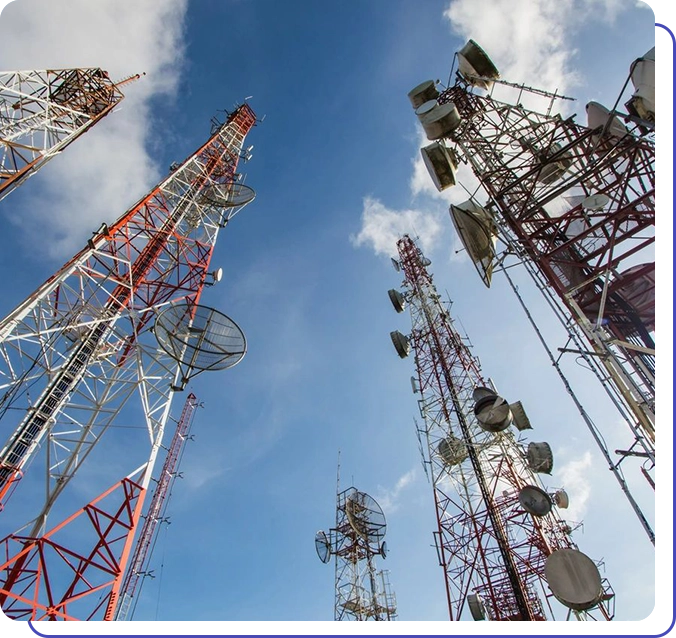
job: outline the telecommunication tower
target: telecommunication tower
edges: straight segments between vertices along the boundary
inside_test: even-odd
[[[246,340],[239,326],[220,312],[198,304],[204,287],[221,279],[222,269],[210,271],[210,263],[219,232],[254,196],[254,191],[243,183],[236,169],[240,158],[249,159],[251,148],[243,149],[245,137],[257,121],[253,110],[245,103],[226,115],[224,123],[213,119],[210,138],[182,163],[172,165],[170,174],[112,225],[102,224],[86,246],[0,322],[0,425],[7,439],[0,452],[0,504],[5,508],[0,516],[8,516],[7,504],[32,460],[42,457],[45,464],[45,498],[33,506],[30,519],[18,532],[6,538],[0,572],[0,605],[9,617],[56,620],[113,618],[145,497],[163,439],[173,396],[201,371],[225,369],[237,364],[246,353]],[[133,471],[72,516],[45,533],[48,513],[106,432],[118,424],[131,422],[143,427],[129,429],[124,458],[116,459]],[[74,542],[67,532],[78,520],[93,536],[92,545],[68,546]],[[45,576],[51,564],[56,564],[48,580]]]
[[[343,491],[337,490],[336,524],[329,532],[317,531],[315,538],[315,548],[322,563],[329,563],[333,554],[335,558],[335,593],[334,620],[339,621],[355,620],[360,621],[385,621],[394,620],[396,616],[396,601],[389,582],[388,570],[376,570],[375,556],[387,557],[387,548],[385,540],[386,524],[384,513],[376,501],[367,494],[351,487]]]
[[[34,173],[48,161],[114,109],[123,98],[120,87],[141,76],[136,75],[116,83],[111,80],[107,72],[99,68],[76,68],[55,70],[0,71],[0,200]]]
[[[561,602],[567,611],[566,620],[610,620],[613,616],[614,595],[606,579],[602,578],[594,562],[577,549],[571,538],[572,528],[561,519],[556,509],[568,507],[568,495],[561,489],[549,494],[536,474],[552,472],[553,454],[547,442],[525,443],[513,433],[512,424],[519,432],[532,427],[520,402],[509,403],[499,396],[491,381],[483,377],[479,362],[454,327],[449,306],[443,304],[427,268],[431,263],[407,234],[397,242],[399,259],[392,263],[404,275],[403,292],[392,288],[388,294],[397,313],[409,306],[413,329],[408,337],[396,330],[389,335],[399,356],[404,359],[413,349],[417,374],[412,379],[413,391],[421,396],[418,402],[422,424],[416,426],[424,467],[433,488],[438,525],[434,535],[439,563],[443,569],[450,620],[515,620],[542,621],[555,619]]]
[[[497,68],[478,44],[471,40],[457,53],[458,69],[454,85],[439,90],[433,81],[424,82],[408,93],[430,144],[420,151],[435,186],[440,191],[455,185],[460,164],[467,164],[478,179],[484,192],[450,208],[452,221],[485,286],[490,286],[493,270],[504,270],[513,289],[518,292],[506,270],[513,264],[522,264],[567,332],[567,341],[556,358],[542,339],[570,394],[574,395],[558,364],[563,353],[574,353],[594,373],[628,428],[622,434],[629,442],[626,450],[616,450],[613,457],[597,428],[574,396],[581,414],[650,540],[654,543],[654,532],[626,483],[621,466],[628,458],[639,459],[642,474],[654,489],[655,442],[654,245],[655,187],[654,154],[654,49],[632,63],[629,77],[612,110],[592,101],[587,106],[587,126],[553,112],[567,97],[501,80]],[[625,105],[627,112],[622,114],[617,107],[630,81],[635,88]]]

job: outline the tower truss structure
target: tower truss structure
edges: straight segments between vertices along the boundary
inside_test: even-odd
[[[226,357],[236,363],[244,354],[240,330],[229,320],[219,325],[215,336],[208,327],[216,311],[205,314],[199,303],[204,285],[216,277],[208,270],[219,232],[255,194],[242,183],[237,168],[246,136],[257,120],[247,103],[228,113],[224,122],[213,120],[210,138],[111,226],[103,224],[84,248],[0,322],[0,426],[7,440],[0,451],[0,503],[5,507],[31,462],[39,457],[45,462],[46,494],[22,529],[22,547],[42,540],[48,513],[109,428],[122,423],[137,423],[140,427],[129,429],[124,462],[140,464],[124,481],[133,481],[139,501],[130,524],[135,528],[162,441],[174,392],[183,388],[196,369],[219,368],[218,361]],[[0,594],[14,597],[13,586],[31,573],[20,553],[3,561],[8,569]],[[170,311],[173,346],[186,334],[182,353],[173,351],[155,337],[155,325],[166,311]],[[119,573],[104,619],[112,619],[121,582]],[[210,364],[193,365],[204,351]],[[238,344],[239,352],[222,345],[226,340]],[[131,551],[130,539],[123,549],[125,561]],[[132,506],[125,496],[126,511]]]
[[[386,528],[385,517],[377,502],[367,494],[351,487],[337,493],[336,514],[336,523],[327,536],[322,530],[316,534],[315,541],[317,552],[322,562],[328,563],[333,555],[335,559],[335,591],[334,620],[339,621],[355,620],[360,621],[387,621],[396,619],[396,600],[390,585],[388,570],[377,570],[375,556],[386,557],[387,549],[384,539]]]
[[[593,103],[587,104],[588,126],[581,125],[572,117],[563,117],[555,111],[571,98],[500,80],[498,71],[478,45],[471,39],[458,54],[459,68],[454,85],[430,95],[437,107],[453,111],[452,120],[427,135],[452,156],[453,172],[461,162],[469,166],[480,183],[487,201],[472,200],[450,208],[456,225],[465,225],[462,240],[488,286],[491,271],[522,264],[566,330],[568,341],[559,351],[580,357],[598,380],[627,427],[621,434],[628,446],[613,456],[595,431],[594,437],[652,543],[655,535],[642,509],[627,486],[620,466],[629,458],[640,460],[642,473],[654,489],[655,443],[655,294],[654,233],[655,210],[654,111],[647,120],[638,118],[635,108],[628,114]],[[652,81],[654,95],[654,51],[635,61],[629,72],[634,82],[638,63],[652,62],[652,79],[644,77],[632,100],[637,101]]]
[[[611,620],[613,593],[607,581],[601,578],[595,567],[590,567],[589,588],[574,605],[557,588],[558,575],[546,574],[551,568],[551,557],[578,551],[570,535],[572,530],[561,518],[552,504],[566,505],[565,493],[547,494],[535,472],[552,471],[532,458],[532,451],[510,431],[512,420],[520,429],[530,427],[520,403],[507,404],[483,376],[479,363],[453,325],[449,308],[442,303],[427,267],[430,263],[409,236],[398,240],[399,260],[396,264],[404,274],[403,292],[389,291],[395,309],[400,312],[408,304],[413,328],[408,337],[394,331],[392,341],[402,359],[413,349],[416,364],[415,391],[421,395],[418,402],[422,424],[416,426],[423,455],[423,464],[433,487],[438,526],[434,534],[439,564],[443,569],[450,620],[473,619],[542,621],[554,618],[561,608],[554,602],[555,594],[568,608],[567,618]],[[548,446],[541,442],[534,447],[547,450]],[[539,503],[535,507],[530,501],[530,495]]]
[[[75,68],[69,69],[0,72],[0,200],[77,138],[108,114],[124,97],[120,89],[124,84],[141,76],[137,75],[115,84],[109,77],[107,72],[99,68]]]

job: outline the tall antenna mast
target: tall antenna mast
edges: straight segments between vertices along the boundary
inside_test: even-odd
[[[483,376],[480,365],[452,323],[449,306],[443,304],[427,268],[431,263],[407,234],[397,242],[399,257],[395,267],[404,274],[403,293],[393,288],[388,294],[397,313],[409,307],[413,327],[409,337],[397,331],[390,333],[393,344],[401,359],[414,350],[420,407],[423,462],[432,484],[437,517],[437,530],[434,534],[439,562],[443,570],[450,619],[542,621],[555,618],[559,600],[566,608],[567,618],[610,620],[613,612],[608,606],[614,594],[591,560],[578,551],[570,536],[570,527],[558,516],[555,507],[566,508],[569,497],[561,490],[550,494],[542,485],[536,473],[551,473],[554,458],[547,442],[525,444],[512,433],[512,424],[518,431],[532,427],[520,402],[508,403]],[[568,588],[569,578],[577,578],[576,587]]]
[[[5,561],[0,565],[0,602],[10,618],[57,619],[114,617],[119,589],[143,503],[162,442],[173,397],[200,371],[224,369],[239,363],[246,351],[246,340],[240,328],[227,316],[199,304],[203,286],[219,280],[220,270],[209,272],[210,263],[219,231],[255,196],[252,189],[242,184],[236,171],[246,136],[257,120],[248,103],[230,112],[224,122],[213,122],[209,139],[112,225],[102,224],[84,248],[0,322],[0,423],[9,436],[0,451],[0,504],[5,518],[13,503],[9,500],[31,462],[42,448],[46,480],[46,497],[34,504],[24,532],[6,537]],[[97,528],[93,548],[69,550],[83,557],[72,580],[60,580],[64,570],[53,569],[48,580],[43,549],[72,519],[68,519],[45,533],[48,514],[77,472],[110,427],[130,418],[145,427],[128,431],[122,463],[137,467],[107,493],[115,501],[110,514],[126,531],[112,536]],[[116,558],[99,585],[91,585],[90,572],[100,570],[99,552]],[[94,500],[79,513],[101,509]],[[122,551],[112,545],[122,540]],[[54,559],[57,563],[64,558],[61,552]],[[86,586],[87,596],[77,588]]]
[[[620,414],[633,443],[608,464],[652,544],[655,535],[641,507],[625,483],[621,468],[629,459],[639,460],[642,474],[654,488],[655,444],[654,242],[655,196],[654,147],[654,49],[632,63],[629,76],[636,90],[626,104],[627,113],[607,109],[594,101],[587,105],[587,127],[552,112],[563,96],[501,81],[496,67],[478,44],[471,39],[458,53],[458,71],[455,84],[439,92],[431,80],[413,89],[408,96],[431,143],[420,150],[435,186],[440,191],[455,185],[459,162],[468,163],[489,199],[482,203],[473,198],[450,208],[451,217],[464,246],[485,285],[490,286],[493,270],[521,263],[567,332],[568,342],[561,351],[583,358]],[[495,99],[491,93],[499,87],[514,93],[510,100]],[[612,457],[601,436],[593,435],[606,460]]]
[[[140,77],[135,75],[117,83],[113,82],[106,71],[99,68],[75,68],[54,70],[6,71],[0,74],[0,200],[26,179],[35,173],[48,161],[114,109],[123,98],[121,87]]]

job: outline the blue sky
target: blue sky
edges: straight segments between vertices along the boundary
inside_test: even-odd
[[[145,70],[145,78],[129,86],[119,108],[0,204],[0,316],[7,313],[74,253],[103,221],[113,222],[165,173],[170,163],[184,158],[208,137],[210,117],[248,97],[261,122],[249,136],[254,158],[243,167],[258,196],[220,236],[212,265],[225,269],[222,283],[206,290],[202,300],[233,318],[247,334],[249,352],[236,369],[197,377],[191,387],[202,402],[169,507],[172,524],[161,530],[152,564],[157,578],[146,581],[134,618],[139,621],[321,621],[333,618],[333,564],[321,565],[314,551],[314,534],[335,522],[336,455],[341,451],[341,486],[353,485],[377,499],[388,519],[388,558],[378,566],[389,569],[401,621],[446,620],[444,583],[431,540],[435,523],[432,494],[421,467],[413,423],[417,410],[408,379],[414,372],[412,359],[400,361],[387,333],[410,330],[408,315],[395,315],[386,293],[402,283],[390,264],[400,232],[419,233],[438,288],[454,299],[453,312],[466,328],[485,371],[509,401],[522,400],[535,429],[531,439],[551,442],[556,468],[548,486],[566,488],[572,499],[570,514],[585,524],[574,537],[581,550],[603,564],[617,595],[617,620],[643,620],[655,603],[654,553],[502,277],[486,291],[468,260],[459,255],[445,201],[416,167],[421,139],[406,93],[424,79],[447,79],[454,53],[472,36],[484,47],[505,77],[577,97],[572,109],[584,123],[584,105],[592,99],[612,107],[633,60],[655,45],[654,21],[670,24],[668,17],[630,0],[577,0],[573,2],[478,0],[365,0],[342,3],[264,0],[20,0],[5,8],[0,19],[0,65],[8,70],[100,66],[119,78]],[[116,434],[100,444],[94,465],[60,505],[66,514],[127,472],[125,439]],[[614,450],[625,442],[616,416],[593,380],[571,361],[566,370],[594,420],[603,425]],[[522,278],[523,293],[554,348],[564,343],[540,297]],[[24,503],[0,514],[0,536],[12,531],[37,488],[26,477]],[[652,499],[636,470],[628,477],[645,502]],[[177,395],[173,412],[178,415],[185,397]]]

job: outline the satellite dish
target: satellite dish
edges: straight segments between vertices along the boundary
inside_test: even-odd
[[[428,140],[437,140],[451,135],[458,127],[461,121],[461,116],[452,101],[441,105],[437,105],[425,114],[419,117],[420,121],[425,132]]]
[[[479,594],[474,593],[467,596],[467,601],[469,609],[473,619],[476,621],[486,620],[486,608],[484,602]]]
[[[418,389],[416,384],[416,380],[415,377],[412,376],[410,379],[412,390],[414,394],[417,394],[418,393]]]
[[[212,274],[214,281],[214,282],[218,282],[222,281],[223,269],[219,267],[218,269],[214,270]]]
[[[240,327],[229,317],[211,308],[184,302],[169,306],[157,316],[154,326],[154,333],[161,348],[180,364],[181,384],[175,388],[181,390],[187,381],[201,371],[227,369],[239,363],[246,353],[246,339]]]
[[[416,109],[424,103],[431,100],[436,100],[439,95],[435,82],[432,80],[427,80],[418,85],[408,92],[408,97],[413,108]]]
[[[383,558],[386,558],[388,550],[386,541],[384,541],[381,543],[380,550],[380,554],[381,554]]]
[[[432,264],[431,260],[426,257],[422,257],[421,259],[421,263],[423,267],[427,267]]]
[[[440,441],[437,447],[437,452],[447,466],[453,466],[461,464],[468,456],[468,452],[467,447],[463,441],[451,435]]]
[[[476,386],[473,390],[472,397],[475,403],[484,398],[489,396],[493,397],[497,395],[492,388],[488,387],[480,386]]]
[[[456,178],[457,164],[453,152],[440,142],[435,142],[420,149],[424,164],[436,188],[440,192],[456,184]]]
[[[397,313],[401,313],[404,309],[406,305],[406,302],[402,294],[398,291],[394,289],[390,289],[388,292],[389,297],[392,304]]]
[[[498,79],[500,75],[498,70],[485,52],[474,40],[470,39],[457,54],[458,56],[459,73],[469,84],[488,90],[493,86],[493,81]]]
[[[555,550],[547,559],[545,565],[545,577],[554,596],[564,605],[572,610],[583,611],[590,609],[598,604],[602,598],[603,594],[602,580],[597,567],[589,557],[575,549],[566,548]]]
[[[399,272],[401,268],[399,262],[393,258],[391,258],[392,265],[396,272]]]
[[[562,489],[558,489],[553,495],[553,500],[556,506],[561,509],[566,509],[569,505],[569,497],[567,493]]]
[[[549,495],[542,489],[533,485],[527,485],[519,491],[518,499],[525,511],[535,516],[541,517],[546,515],[551,511],[552,505],[552,501]]]
[[[551,448],[548,443],[544,442],[536,443],[531,442],[528,446],[527,451],[527,459],[529,467],[532,471],[540,473],[551,474],[553,467],[553,456]]]
[[[497,228],[492,215],[488,210],[476,204],[471,199],[458,205],[451,205],[450,214],[457,233],[463,245],[485,285],[490,288],[493,264],[495,257],[495,249],[497,242]]]
[[[408,338],[404,335],[398,331],[389,332],[391,339],[397,353],[402,359],[407,357],[410,352],[410,344]]]
[[[610,198],[605,194],[599,193],[597,194],[593,194],[589,196],[582,200],[581,205],[584,210],[596,212],[602,210],[610,202]]]
[[[492,433],[496,433],[506,429],[512,424],[512,416],[509,404],[501,397],[493,393],[482,397],[475,403],[474,412],[481,428]]]
[[[376,501],[366,493],[355,491],[347,497],[345,508],[348,521],[353,530],[362,538],[370,544],[378,544],[382,543],[386,532],[386,523],[384,514]]]
[[[331,546],[329,541],[324,531],[317,531],[315,538],[315,546],[317,554],[322,563],[327,563],[330,561],[331,553]]]

